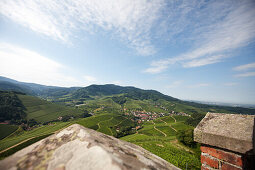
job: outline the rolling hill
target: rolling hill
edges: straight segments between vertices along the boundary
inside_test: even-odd
[[[145,90],[133,87],[124,87],[111,84],[101,85],[91,85],[87,87],[75,87],[67,88],[50,86],[46,86],[30,83],[24,83],[9,79],[0,77],[0,89],[5,91],[0,91],[0,105],[1,121],[4,116],[8,116],[8,120],[19,119],[24,122],[33,119],[38,123],[29,130],[13,125],[6,133],[1,136],[0,158],[3,158],[69,125],[75,123],[121,139],[138,145],[148,150],[175,165],[181,168],[200,169],[200,159],[196,152],[200,146],[191,147],[184,144],[177,137],[181,131],[192,130],[203,117],[205,113],[210,112],[238,113],[245,114],[255,114],[255,109],[201,104],[193,102],[183,101],[170,96],[165,95],[155,90]],[[63,122],[54,122],[58,117],[71,116],[78,118]],[[94,115],[87,118],[81,118],[81,115],[87,112]],[[5,130],[9,125],[1,125],[0,130]]]
[[[85,87],[74,87],[68,88],[51,86],[47,86],[31,83],[25,83],[10,79],[2,77],[0,77],[0,90],[8,90],[17,91],[35,96],[46,99],[52,102],[72,106],[79,105],[83,105],[87,110],[93,111],[101,107],[105,107],[104,110],[120,112],[122,108],[122,112],[126,109],[130,110],[135,109],[141,109],[150,112],[158,111],[157,112],[163,111],[165,112],[167,111],[184,112],[191,115],[199,113],[216,112],[232,113],[245,114],[255,114],[255,109],[246,108],[238,107],[222,106],[203,104],[192,102],[179,100],[179,99],[166,95],[154,90],[145,90],[134,87],[127,87],[119,86],[111,84],[101,85],[92,85]],[[99,104],[103,102],[107,104]]]
[[[42,123],[51,121],[56,120],[61,116],[67,116],[65,115],[74,116],[80,116],[83,112],[82,110],[71,107],[60,105],[46,101],[37,97],[26,95],[21,93],[13,92],[0,91],[0,117],[2,121],[9,120],[13,120],[11,121],[17,120],[22,121],[34,119],[36,121]]]

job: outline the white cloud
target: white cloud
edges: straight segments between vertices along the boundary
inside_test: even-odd
[[[68,42],[71,36],[77,31],[84,30],[90,33],[95,33],[101,30],[111,31],[113,35],[116,35],[116,39],[122,38],[121,39],[132,48],[136,49],[139,54],[146,55],[150,55],[155,52],[155,48],[152,42],[151,32],[153,27],[157,25],[156,21],[160,16],[160,12],[164,4],[163,0],[152,1],[142,0],[137,1],[131,0],[117,0],[119,1],[111,0],[106,1],[98,0],[66,0],[62,1],[52,0],[2,0],[0,3],[0,13],[10,19],[34,31],[55,39]]]
[[[166,69],[167,69],[168,65],[168,62],[163,60],[162,61],[160,60],[158,61],[156,61],[151,63],[151,67],[143,71],[146,73],[153,73],[151,74],[159,73]]]
[[[251,77],[255,76],[255,72],[245,72],[247,73],[243,73],[234,75],[236,77]]]
[[[86,81],[90,83],[98,81],[97,80],[95,77],[87,75],[86,75],[84,76],[83,76]]]
[[[183,67],[187,68],[192,67],[197,67],[206,65],[211,64],[217,63],[222,61],[222,57],[223,58],[225,57],[222,55],[218,55],[216,56],[212,56],[204,58],[199,59],[195,59],[184,63],[183,66]]]
[[[84,83],[70,76],[63,72],[68,68],[63,65],[59,63],[37,53],[36,52],[6,43],[0,43],[0,75],[20,81],[27,82],[32,82],[46,85],[61,86],[71,86],[84,85]]]
[[[183,26],[180,31],[184,37],[177,40],[189,41],[193,43],[194,47],[188,52],[183,53],[177,56],[167,58],[152,62],[151,66],[145,71],[149,73],[159,73],[167,69],[170,65],[178,63],[185,67],[197,67],[209,64],[211,64],[223,61],[222,59],[226,57],[230,50],[233,50],[246,45],[255,40],[255,11],[254,9],[255,5],[254,1],[248,0],[237,2],[227,1],[212,1],[212,4],[209,3],[203,6],[199,12],[199,5],[197,8],[193,7],[189,8],[184,8],[182,13],[180,13],[181,22]],[[178,30],[179,26],[175,29]],[[178,9],[183,10],[179,7]]]
[[[253,63],[251,63],[243,65],[238,66],[233,68],[233,70],[238,71],[245,71],[251,69],[255,69],[255,62]]]

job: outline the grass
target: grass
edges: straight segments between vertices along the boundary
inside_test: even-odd
[[[61,105],[55,104],[39,98],[31,96],[25,95],[18,95],[19,98],[22,102],[26,109],[25,111],[27,115],[27,119],[34,119],[38,122],[46,122],[50,121],[55,120],[60,116],[69,115],[79,116],[82,112],[82,110],[77,109]]]
[[[1,140],[6,137],[13,133],[14,132],[18,129],[18,126],[14,125],[0,124],[0,140]]]

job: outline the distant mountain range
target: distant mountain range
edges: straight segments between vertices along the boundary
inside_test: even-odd
[[[255,104],[243,104],[231,103],[223,102],[209,101],[205,101],[191,100],[187,100],[187,101],[199,103],[203,104],[214,105],[225,106],[238,107],[253,108],[255,108]]]
[[[15,80],[0,76],[0,90],[7,91],[13,91],[25,93],[29,95],[35,96],[46,99],[53,102],[64,104],[72,105],[81,104],[85,101],[90,100],[96,101],[100,99],[110,98],[112,102],[122,105],[129,100],[133,102],[141,108],[144,109],[144,107],[149,108],[148,104],[160,105],[170,109],[167,110],[173,110],[181,112],[187,112],[190,114],[196,113],[217,112],[235,113],[248,114],[255,114],[255,109],[246,108],[238,107],[224,106],[212,105],[211,103],[205,104],[200,103],[191,101],[183,101],[173,97],[166,95],[154,90],[145,90],[130,86],[126,87],[116,85],[112,84],[100,85],[92,85],[85,87],[69,87],[71,88],[52,86],[47,86],[33,83],[29,83],[21,82]]]

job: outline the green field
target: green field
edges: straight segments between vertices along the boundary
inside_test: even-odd
[[[58,122],[51,125],[47,125],[36,128],[30,131],[20,131],[15,134],[1,140],[0,141],[0,151],[4,150],[12,146],[32,138],[41,136],[51,134],[58,130],[68,126],[71,125],[72,122]]]
[[[85,127],[93,129],[106,134],[108,135],[115,136],[117,135],[117,127],[121,127],[134,126],[134,124],[132,121],[121,115],[115,114],[102,114],[98,115],[92,116],[91,117],[78,121],[77,123]]]
[[[186,146],[181,143],[176,139],[176,135],[179,129],[180,130],[193,129],[193,127],[187,125],[182,122],[187,119],[187,117],[181,116],[174,116],[175,120],[170,116],[165,116],[167,117],[162,117],[152,121],[145,122],[142,129],[138,130],[138,133],[131,135],[126,136],[121,138],[123,140],[136,144],[157,155],[171,163],[183,169],[184,169],[187,165],[188,169],[200,169],[201,165],[200,162],[200,158],[194,154],[196,149],[190,148]]]
[[[18,126],[14,125],[12,125],[0,124],[0,140],[8,136],[14,132],[18,129]]]
[[[56,104],[41,99],[36,97],[25,95],[18,95],[19,98],[22,102],[26,109],[25,111],[27,115],[27,119],[34,119],[38,122],[46,122],[54,120],[56,120],[59,116],[70,115],[78,116],[79,115],[82,113],[82,110],[77,109],[69,107]]]

